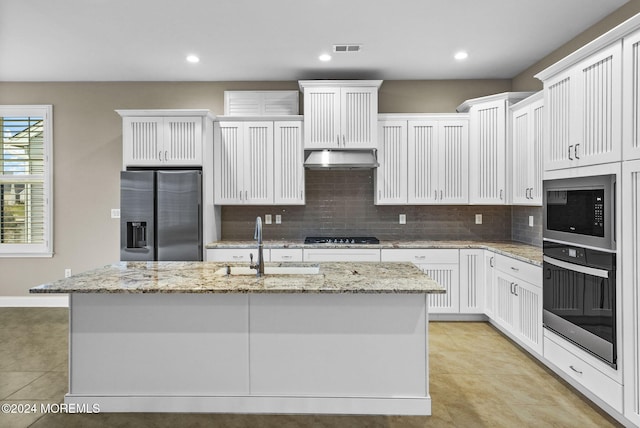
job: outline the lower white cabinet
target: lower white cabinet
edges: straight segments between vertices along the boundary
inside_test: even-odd
[[[386,262],[412,262],[426,274],[446,289],[446,294],[431,294],[428,296],[429,300],[429,313],[447,313],[445,314],[459,313],[460,309],[459,296],[459,272],[458,249],[381,249],[381,261]]]
[[[484,305],[484,313],[490,318],[494,318],[494,281],[495,253],[485,249],[484,256],[484,298],[485,296]]]
[[[459,301],[459,313],[484,314],[485,298],[485,285],[484,281],[486,277],[485,272],[485,250],[479,249],[459,249],[459,285],[460,290]]]
[[[250,248],[226,248],[206,249],[206,261],[223,262],[243,262],[250,263],[250,254],[254,254],[254,258],[257,254],[257,247],[249,249]]]
[[[623,386],[605,373],[610,373],[614,370],[590,356],[585,352],[549,331],[545,329],[544,336],[544,357],[569,377],[609,405],[621,414],[623,410]]]
[[[542,317],[542,268],[500,255],[494,255],[494,273],[492,281],[493,314],[491,318],[501,327],[523,345],[529,348],[538,355],[542,355],[542,338],[543,334]]]

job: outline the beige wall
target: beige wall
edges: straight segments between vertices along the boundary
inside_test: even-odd
[[[542,83],[533,76],[601,35],[640,12],[640,0],[629,0],[626,4],[618,9],[608,16],[540,60],[513,78],[513,91],[536,91],[542,89]]]
[[[0,258],[0,296],[26,295],[30,287],[63,277],[65,267],[76,273],[119,260],[119,221],[110,217],[110,209],[119,207],[119,172],[121,168],[121,120],[114,109],[171,108],[206,108],[217,114],[223,114],[223,91],[229,89],[297,89],[297,82],[259,82],[63,83],[0,83],[0,104],[52,104],[54,120],[54,258]],[[466,99],[510,90],[510,80],[481,80],[477,81],[454,81],[384,82],[380,94],[380,112],[454,112],[456,106]]]

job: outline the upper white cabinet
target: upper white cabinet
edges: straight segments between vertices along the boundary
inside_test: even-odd
[[[529,92],[505,93],[468,100],[456,109],[460,112],[469,112],[470,118],[469,179],[469,199],[471,204],[505,204],[507,200],[507,187],[506,172],[508,123],[507,114],[510,105],[531,95],[530,91]]]
[[[581,59],[580,50],[562,61],[537,75],[544,83],[545,110],[546,114],[545,125],[544,170],[552,170],[620,161],[622,157],[621,124],[622,88],[622,41],[619,40]]]
[[[439,114],[411,115],[388,115],[379,115],[378,167],[376,173],[375,204],[468,204],[468,116],[464,114],[447,115]]]
[[[378,90],[383,81],[367,81],[314,80],[310,81],[299,81],[299,85],[304,95],[304,149],[372,149],[377,148],[377,136]]]
[[[623,156],[624,160],[640,159],[640,29],[624,38],[623,43],[623,123]]]
[[[511,173],[512,179],[512,205],[542,205],[542,145],[544,117],[543,93],[539,92],[516,104],[511,107],[511,124],[512,169]]]
[[[255,204],[253,205],[294,204],[304,204],[304,177],[301,133],[302,125],[300,121],[271,121],[223,120],[215,123],[214,166],[215,171],[214,196],[215,204],[226,205]]]
[[[123,167],[144,166],[203,166],[203,143],[207,141],[206,132],[210,132],[213,117],[208,110],[116,110],[123,117]]]

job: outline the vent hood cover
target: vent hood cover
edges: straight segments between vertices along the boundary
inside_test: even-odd
[[[375,151],[371,150],[320,150],[309,152],[304,163],[305,168],[312,169],[368,169],[375,168],[379,166],[375,155]]]

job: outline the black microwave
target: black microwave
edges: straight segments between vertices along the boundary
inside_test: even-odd
[[[545,180],[543,184],[543,239],[576,245],[580,245],[613,251],[616,251],[615,230],[615,209],[616,175],[601,175],[600,176],[580,177],[552,180]]]

